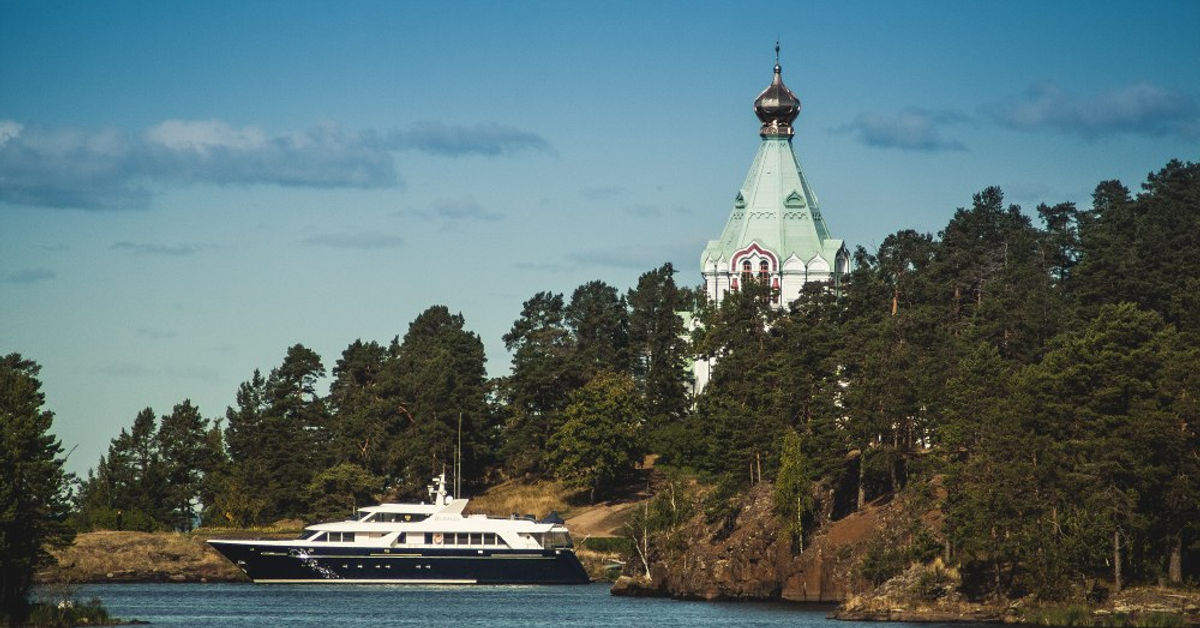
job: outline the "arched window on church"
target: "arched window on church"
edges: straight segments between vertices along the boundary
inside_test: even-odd
[[[742,283],[748,283],[752,278],[752,266],[750,260],[744,260],[742,263]]]
[[[759,266],[759,272],[758,276],[759,280],[765,283],[769,277],[769,263],[765,260],[761,260]]]

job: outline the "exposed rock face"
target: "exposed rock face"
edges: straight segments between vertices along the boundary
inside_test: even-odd
[[[800,555],[794,555],[788,538],[773,511],[771,484],[763,483],[751,489],[729,535],[721,539],[717,525],[708,525],[699,514],[666,538],[656,538],[651,547],[650,578],[622,578],[613,589],[613,595],[660,595],[686,599],[777,599],[808,602],[839,602],[854,593],[869,588],[856,576],[854,568],[858,554],[875,530],[877,520],[872,511],[855,514],[829,526]]]
[[[45,568],[35,576],[38,583],[140,582],[212,582],[245,581],[247,576],[200,539],[187,535],[165,532],[158,533],[105,531],[78,534],[73,545],[54,552],[58,561],[55,565]]]

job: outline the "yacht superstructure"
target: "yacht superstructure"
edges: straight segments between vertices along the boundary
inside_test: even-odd
[[[567,529],[555,514],[539,521],[529,516],[491,517],[481,514],[463,515],[469,500],[453,498],[447,491],[444,473],[430,486],[431,503],[387,503],[358,509],[358,519],[309,525],[300,538],[288,540],[241,540],[211,539],[207,542],[258,583],[338,583],[513,584],[571,584],[588,582],[588,577],[576,556]]]

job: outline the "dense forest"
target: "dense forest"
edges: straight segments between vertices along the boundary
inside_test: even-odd
[[[487,378],[482,340],[445,306],[431,306],[390,342],[354,341],[332,365],[301,343],[287,349],[279,366],[249,374],[222,418],[207,418],[187,400],[160,417],[149,407],[135,417],[77,489],[74,519],[78,528],[185,529],[195,525],[254,525],[289,517],[328,518],[375,498],[417,495],[432,474],[451,468],[461,425],[463,480],[473,490],[507,477],[558,478],[592,501],[618,490],[647,453],[659,454],[658,465],[692,475],[726,495],[754,481],[775,481],[779,514],[790,522],[797,551],[822,521],[844,517],[873,499],[903,491],[933,494],[946,522],[940,538],[915,533],[905,555],[943,554],[982,594],[1061,596],[1088,577],[1113,582],[1195,579],[1200,572],[1200,198],[1200,164],[1172,162],[1148,177],[1137,195],[1115,180],[1098,184],[1089,207],[1040,204],[1032,213],[1005,202],[1000,188],[984,188],[935,235],[905,230],[887,236],[875,251],[857,248],[853,270],[837,285],[812,285],[785,310],[772,309],[770,287],[748,280],[717,307],[677,281],[671,264],[648,271],[625,293],[601,281],[585,283],[569,295],[540,291],[528,299],[503,340],[513,359],[508,376]],[[711,383],[694,398],[689,365],[695,358],[715,360]],[[698,325],[686,330],[679,312],[692,312]]]

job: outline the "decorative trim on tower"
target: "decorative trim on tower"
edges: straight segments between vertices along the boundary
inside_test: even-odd
[[[777,270],[779,266],[778,257],[772,252],[760,246],[757,242],[753,242],[748,246],[739,251],[735,252],[731,259],[730,266],[730,272],[740,272],[739,264],[744,261],[750,261],[756,257],[764,258],[770,262],[770,271],[773,272]]]

